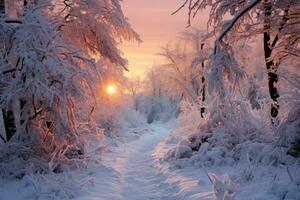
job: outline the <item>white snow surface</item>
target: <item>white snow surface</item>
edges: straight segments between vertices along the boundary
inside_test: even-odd
[[[191,165],[189,159],[184,157],[173,162],[164,160],[168,151],[176,146],[178,139],[169,136],[170,132],[175,128],[176,124],[171,122],[167,124],[155,123],[149,126],[138,127],[131,131],[137,134],[135,137],[128,137],[127,140],[123,138],[109,148],[105,153],[101,153],[101,160],[93,159],[84,169],[68,170],[62,173],[42,175],[36,175],[26,176],[19,180],[4,181],[0,180],[0,200],[55,199],[98,200],[197,200],[214,199],[219,200],[218,195],[223,199],[224,193],[230,191],[226,199],[251,200],[278,199],[281,195],[283,199],[298,200],[300,197],[293,191],[297,191],[297,184],[290,184],[287,168],[257,167],[249,172],[249,176],[253,176],[250,181],[242,180],[250,177],[239,176],[245,174],[245,170],[250,170],[244,165],[214,167],[207,169]],[[215,183],[218,188],[219,194],[215,192],[213,187],[208,177]],[[289,169],[295,178],[299,175],[296,169]],[[299,180],[293,180],[299,184]]]
[[[190,170],[189,168],[184,170],[178,169],[173,169],[165,162],[160,159],[168,149],[162,141],[166,138],[172,129],[175,123],[164,124],[156,123],[147,127],[136,129],[145,132],[140,136],[133,140],[129,136],[130,142],[124,142],[124,138],[107,151],[101,155],[102,159],[98,162],[96,160],[89,163],[85,169],[69,170],[59,174],[36,175],[26,176],[19,180],[4,181],[0,180],[0,200],[43,199],[65,199],[88,200],[164,200],[197,199],[211,196],[211,186],[205,174],[201,171]]]
[[[165,200],[198,199],[202,197],[211,197],[211,186],[206,175],[202,172],[198,173],[198,171],[187,169],[183,170],[179,169],[173,169],[165,162],[160,159],[168,149],[163,141],[168,135],[172,129],[173,123],[165,124],[156,123],[151,125],[149,133],[143,135],[138,139],[128,143],[125,143],[113,149],[109,152],[105,153],[104,157],[101,163],[105,166],[111,169],[111,175],[102,175],[103,172],[98,172],[95,175],[95,181],[93,187],[85,188],[85,192],[81,192],[75,199],[82,200],[86,199],[105,200]],[[198,181],[202,179],[204,181]]]

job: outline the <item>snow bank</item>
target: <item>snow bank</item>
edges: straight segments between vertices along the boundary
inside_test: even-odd
[[[238,101],[222,102],[218,102],[209,110],[210,114],[209,118],[204,119],[196,113],[197,107],[194,105],[185,106],[183,111],[178,119],[180,126],[174,130],[166,141],[164,145],[169,147],[161,160],[169,162],[171,166],[182,169],[192,166],[208,170],[207,175],[212,185],[214,199],[287,199],[299,199],[300,184],[298,182],[300,178],[299,170],[300,166],[298,155],[299,150],[296,143],[299,139],[299,117],[298,111],[293,112],[294,114],[289,116],[286,122],[281,125],[277,132],[273,130],[271,126],[260,112],[265,111],[252,111],[249,105]],[[219,169],[223,172],[218,174]],[[255,195],[252,191],[256,191]]]

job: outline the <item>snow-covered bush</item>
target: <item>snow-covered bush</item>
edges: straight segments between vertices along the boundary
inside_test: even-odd
[[[207,175],[212,183],[213,187],[213,195],[215,200],[233,200],[235,196],[235,192],[237,187],[238,187],[238,184],[233,182],[230,178],[228,174],[225,174],[223,178],[223,180],[219,180],[217,176],[215,174],[209,173]]]
[[[181,135],[182,141],[178,142],[177,146],[172,149],[168,152],[167,157],[174,157],[178,159],[186,157],[191,157],[190,162],[200,166],[210,166],[214,165],[218,166],[229,165],[241,161],[246,163],[248,159],[253,163],[259,163],[263,165],[277,165],[283,163],[293,164],[296,160],[288,156],[284,156],[288,147],[276,148],[276,142],[279,137],[272,129],[268,119],[261,113],[266,113],[266,109],[256,110],[251,110],[251,104],[229,97],[223,101],[219,99],[212,101],[209,107],[209,117],[206,119],[201,118],[198,106],[192,104],[182,107],[184,109],[179,116],[181,127],[177,128],[172,134]],[[189,152],[185,151],[179,157],[177,152],[182,152],[185,145],[190,148]]]
[[[144,115],[137,111],[130,108],[129,110],[128,108],[123,110],[122,111],[119,116],[114,119],[114,124],[116,124],[119,128],[123,127],[134,128],[140,127],[142,125],[146,123],[146,118]]]
[[[181,101],[179,105],[180,113],[178,117],[178,121],[181,126],[186,128],[188,131],[193,132],[197,131],[199,125],[205,122],[205,118],[204,120],[201,116],[200,110],[200,106],[197,104],[184,100],[182,101]]]
[[[146,116],[148,124],[149,123],[151,123],[155,121],[167,122],[169,120],[173,118],[177,115],[178,111],[177,107],[177,103],[172,101],[172,99],[166,96],[151,96],[145,95],[142,102],[139,107],[139,112]]]
[[[139,84],[140,91],[133,96],[135,102],[134,109],[138,110],[141,113],[146,116],[148,124],[155,121],[159,121],[166,122],[171,119],[177,116],[178,112],[178,103],[181,97],[173,93],[175,91],[170,91],[170,89],[174,89],[169,83],[168,73],[165,69],[160,69],[160,66],[155,66],[147,73],[147,77],[145,81]],[[180,93],[182,91],[176,91]],[[138,100],[138,105],[136,104]]]
[[[288,82],[290,87],[289,91],[285,93],[281,99],[284,103],[282,103],[285,107],[287,115],[282,117],[284,117],[277,131],[277,133],[280,137],[277,143],[278,147],[284,147],[287,151],[286,153],[295,157],[300,157],[300,100],[300,85],[299,83],[300,77],[298,73],[294,73],[283,71],[281,74],[282,79]]]

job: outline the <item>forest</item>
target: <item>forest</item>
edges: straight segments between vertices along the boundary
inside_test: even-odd
[[[159,41],[160,45],[154,56],[158,59],[146,68],[133,65],[122,48],[122,44],[129,42],[138,45],[137,54],[146,48],[147,39],[135,29],[123,8],[130,0],[0,0],[0,200],[55,199],[98,200],[246,200],[300,200],[300,0],[228,0],[218,1],[196,0],[176,0],[166,12],[172,18],[184,18],[185,23],[175,39]],[[149,8],[150,19],[163,28],[163,19],[151,13]],[[144,73],[139,76],[127,76],[133,71],[142,69]],[[153,0],[153,8],[158,10],[157,5],[165,5],[162,0]],[[204,21],[207,26],[199,26],[196,20]],[[135,12],[142,13],[136,4]]]

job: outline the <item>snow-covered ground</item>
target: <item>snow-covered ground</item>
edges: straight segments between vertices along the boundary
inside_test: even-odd
[[[139,200],[143,199],[150,200],[163,200],[198,199],[202,197],[211,197],[211,186],[204,172],[194,169],[187,168],[183,170],[170,167],[167,163],[160,160],[161,157],[167,149],[163,140],[168,137],[173,124],[165,124],[156,123],[150,126],[151,132],[143,135],[136,140],[126,143],[114,148],[109,152],[104,154],[104,157],[101,163],[112,171],[103,175],[103,171],[94,173],[93,186],[85,188],[85,192],[79,191],[79,196],[75,199],[124,200]]]
[[[132,200],[149,199],[153,200],[198,199],[202,196],[211,196],[210,189],[210,185],[206,176],[202,171],[198,171],[188,169],[182,170],[178,169],[174,170],[165,162],[161,162],[160,158],[166,149],[165,145],[161,146],[162,142],[168,135],[172,129],[173,123],[165,124],[155,123],[148,128],[140,129],[148,132],[143,134],[138,138],[130,142],[125,143],[121,142],[102,155],[102,160],[99,162],[92,162],[84,169],[79,169],[58,174],[38,175],[25,176],[23,179],[1,182],[0,187],[0,200],[43,199],[56,199],[97,200]]]
[[[166,153],[176,146],[177,142],[170,137],[170,132],[175,128],[175,123],[170,123],[165,124],[155,123],[146,127],[138,127],[134,129],[137,137],[130,137],[130,142],[125,142],[121,140],[106,152],[101,154],[101,160],[96,160],[92,161],[84,168],[72,170],[57,174],[37,175],[26,176],[19,180],[5,181],[7,182],[0,181],[0,200],[43,199],[64,199],[87,200],[186,200],[219,199],[216,197],[217,193],[213,191],[213,187],[208,175],[212,178],[216,177],[215,181],[219,181],[218,186],[223,187],[225,193],[229,191],[228,198],[235,195],[234,199],[254,200],[277,199],[281,196],[281,199],[300,199],[300,197],[292,194],[287,198],[284,197],[288,190],[294,191],[297,190],[297,185],[293,184],[283,185],[289,182],[288,172],[286,168],[258,167],[252,170],[252,174],[253,178],[249,182],[241,180],[247,166],[241,165],[214,167],[205,169],[191,165],[188,158],[170,161],[165,159]],[[296,169],[287,169],[296,177],[299,175]]]

